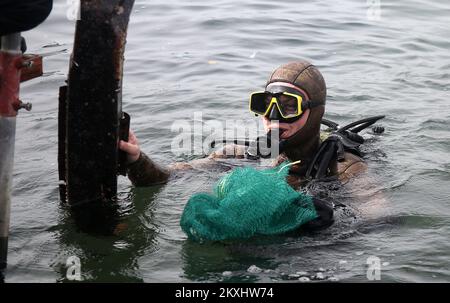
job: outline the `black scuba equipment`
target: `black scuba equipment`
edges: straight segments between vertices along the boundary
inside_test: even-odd
[[[386,116],[380,115],[356,121],[339,128],[339,124],[326,119],[322,119],[321,123],[329,127],[332,132],[321,144],[315,156],[309,165],[306,174],[306,178],[319,179],[323,178],[327,175],[327,171],[332,161],[338,161],[343,160],[344,152],[350,152],[360,156],[359,146],[364,143],[364,138],[358,133]],[[270,131],[265,135],[259,136],[254,140],[242,139],[213,141],[210,145],[212,149],[218,143],[226,143],[231,142],[238,145],[247,145],[246,158],[254,160],[261,158],[268,158],[272,156],[272,148],[278,144],[278,153],[282,154],[286,146],[287,140],[280,140],[273,137]],[[376,133],[380,133],[384,131],[384,127],[376,127]]]

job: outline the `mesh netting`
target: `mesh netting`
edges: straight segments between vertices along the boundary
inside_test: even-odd
[[[214,187],[214,194],[201,193],[195,194],[191,197],[185,207],[180,224],[182,229],[190,239],[200,242],[248,238],[257,235],[273,235],[288,232],[317,217],[316,211],[313,205],[311,197],[295,191],[285,180],[289,170],[288,163],[284,163],[278,167],[264,170],[258,170],[249,167],[243,168],[237,168],[220,179]]]

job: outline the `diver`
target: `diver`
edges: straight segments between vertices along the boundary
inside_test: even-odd
[[[280,164],[287,160],[300,163],[291,166],[287,181],[296,191],[312,179],[333,177],[343,183],[366,170],[367,166],[355,147],[359,145],[358,141],[359,135],[346,131],[336,132],[326,140],[321,140],[321,125],[325,109],[327,89],[324,79],[317,67],[305,60],[298,60],[281,66],[273,71],[263,91],[251,94],[250,101],[250,109],[253,113],[261,116],[265,131],[269,134],[273,131],[277,131],[279,135],[280,153],[274,160],[274,165]],[[135,186],[145,186],[166,183],[175,171],[193,168],[219,158],[248,158],[248,149],[245,145],[229,144],[225,145],[222,150],[215,151],[206,158],[192,161],[188,163],[176,163],[166,168],[161,167],[152,161],[140,149],[136,136],[131,131],[128,142],[120,141],[119,148],[127,153],[128,159],[128,177]],[[333,223],[333,209],[332,204],[320,199],[314,198],[314,205],[320,217],[306,224],[313,229],[328,227]],[[364,128],[374,123],[376,119],[365,123]]]

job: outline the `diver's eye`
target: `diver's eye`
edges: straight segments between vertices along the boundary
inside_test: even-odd
[[[279,99],[282,106],[286,112],[290,113],[294,113],[297,111],[298,103],[296,98],[291,96],[282,95]]]
[[[278,98],[279,101],[283,103],[283,105],[288,106],[296,106],[297,104],[297,99],[295,97],[286,95],[280,95]]]

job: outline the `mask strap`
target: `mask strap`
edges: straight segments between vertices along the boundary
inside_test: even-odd
[[[318,106],[323,105],[323,102],[319,101],[311,100],[306,100],[302,102],[302,108],[304,103],[305,104],[305,108],[307,109],[311,109]]]

